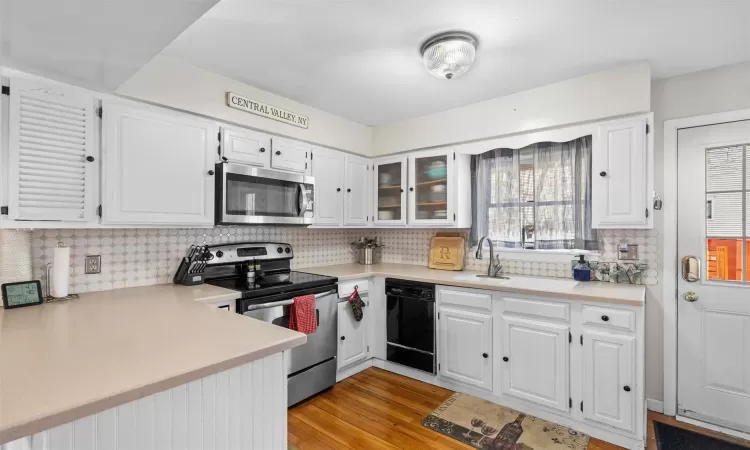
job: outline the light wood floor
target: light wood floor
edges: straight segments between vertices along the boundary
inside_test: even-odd
[[[297,405],[289,411],[289,442],[300,450],[315,449],[456,449],[465,450],[474,448],[421,426],[421,420],[447,399],[452,391],[414,380],[376,368],[370,368],[339,383],[330,390]],[[676,421],[672,418],[649,411],[648,450],[656,450],[656,444],[653,438],[653,421],[660,421],[711,435],[715,433]],[[591,439],[587,450],[618,450],[622,448],[596,439]]]

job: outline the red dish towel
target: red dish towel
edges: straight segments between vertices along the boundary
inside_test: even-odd
[[[315,295],[307,295],[305,296],[296,297],[292,300],[294,301],[290,309],[289,328],[306,334],[311,334],[315,332],[317,327],[315,311]]]

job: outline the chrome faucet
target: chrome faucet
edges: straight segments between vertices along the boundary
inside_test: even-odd
[[[482,246],[485,240],[488,242],[490,251],[490,258],[488,268],[487,277],[493,278],[501,275],[502,265],[498,254],[496,258],[494,254],[494,249],[492,241],[487,236],[483,236],[479,241],[476,252],[475,257],[477,259],[483,259]],[[495,265],[493,269],[493,264]]]

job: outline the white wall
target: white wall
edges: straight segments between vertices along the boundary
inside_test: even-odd
[[[652,106],[655,118],[655,189],[657,193],[663,191],[663,122],[667,120],[750,108],[750,63],[742,63],[654,81],[652,85]],[[668,299],[663,298],[660,286],[649,287],[647,302],[647,355],[647,397],[660,400],[663,398],[663,304]],[[660,236],[663,236],[664,225],[663,214],[657,213],[654,219],[654,224]],[[663,260],[661,251],[658,256],[659,267],[677,262]]]
[[[646,62],[639,62],[522,92],[430,115],[376,127],[373,132],[373,153],[378,155],[506,135],[650,111],[651,107],[650,86],[650,65]]]
[[[153,59],[134,76],[116,90],[117,94],[214,118],[223,121],[269,132],[367,156],[371,156],[372,134],[371,128],[242,83],[190,65],[180,61],[160,55]],[[305,129],[227,107],[225,98],[228,91],[309,117],[309,128]]]

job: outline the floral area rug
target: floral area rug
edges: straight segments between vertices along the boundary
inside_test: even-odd
[[[491,450],[586,450],[590,438],[582,433],[499,405],[467,394],[455,393],[422,421],[422,425],[478,449]]]

